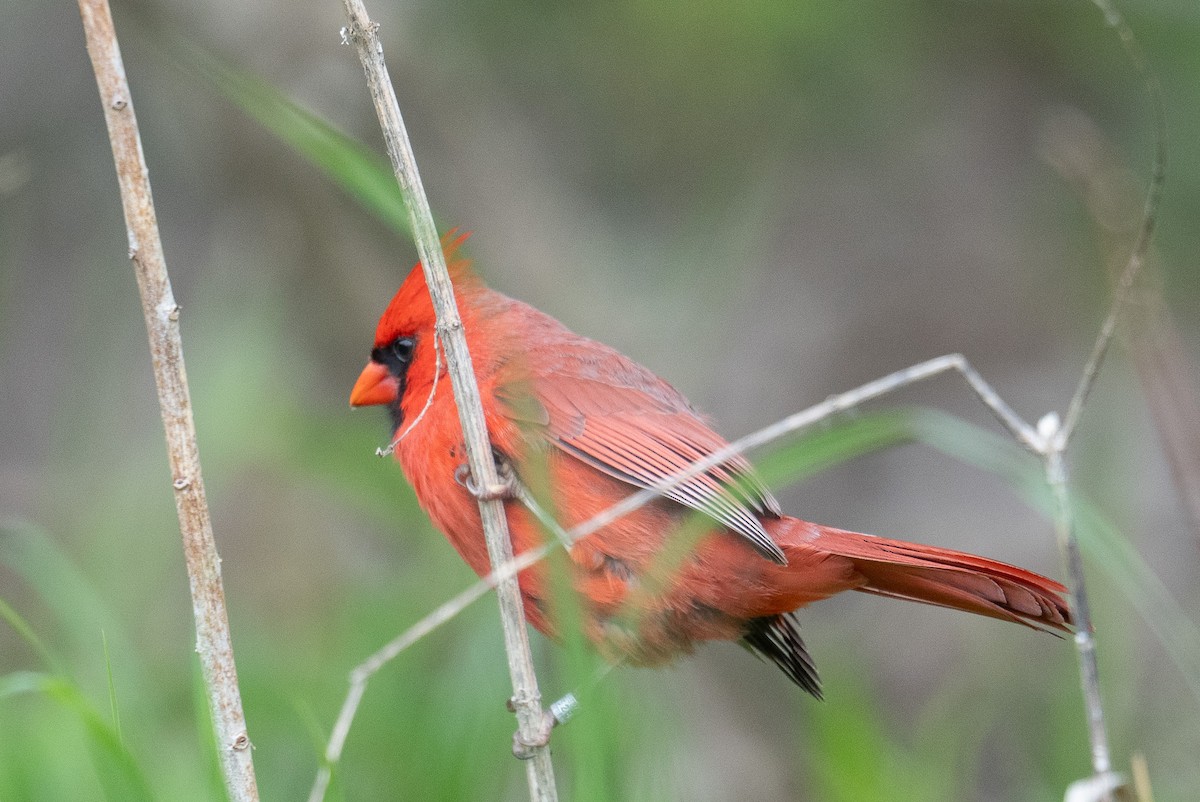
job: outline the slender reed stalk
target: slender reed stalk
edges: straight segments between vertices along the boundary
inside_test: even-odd
[[[462,427],[470,472],[476,486],[485,490],[501,486],[485,426],[481,399],[439,238],[385,61],[376,23],[371,21],[361,0],[343,0],[350,23],[343,31],[344,39],[356,46],[383,132],[386,148],[406,203],[412,229],[437,318],[436,328],[443,348]],[[513,693],[511,706],[519,723],[513,750],[526,761],[531,800],[550,802],[558,798],[548,743],[551,720],[542,708],[519,588],[515,574],[496,584]],[[502,499],[484,491],[479,500],[485,538],[492,566],[510,564],[513,554]]]
[[[147,330],[160,408],[165,431],[170,469],[192,598],[197,650],[213,722],[222,775],[231,801],[252,802],[258,799],[250,742],[243,713],[217,551],[205,494],[182,348],[179,323],[180,309],[173,297],[158,230],[149,181],[132,100],[107,0],[78,0],[87,43],[104,111],[121,193],[129,245],[128,255],[135,270]]]

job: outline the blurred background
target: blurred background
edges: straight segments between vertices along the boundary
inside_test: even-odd
[[[427,189],[441,224],[473,230],[468,251],[490,283],[640,360],[680,388],[733,438],[894,369],[960,350],[1027,420],[1065,407],[1136,233],[1155,140],[1145,87],[1090,3],[830,0],[807,2],[428,2],[372,4]],[[369,351],[377,317],[415,259],[415,250],[182,58],[181,40],[252,74],[377,151],[379,133],[354,51],[339,44],[341,3],[118,1],[113,8],[135,100],[176,300],[262,798],[303,798],[356,663],[474,578],[418,510],[396,464],[372,456],[388,435],[383,412],[349,410],[346,397]],[[191,612],[146,344],[107,138],[74,4],[12,0],[0,6],[0,601],[0,799],[219,797],[193,651]],[[804,635],[826,681],[821,704],[737,648],[719,644],[666,671],[615,670],[602,684],[595,707],[554,736],[560,784],[567,799],[714,800],[1054,799],[1090,769],[1071,642],[947,611],[854,595],[803,612]],[[1129,560],[1094,555],[1088,565],[1116,765],[1144,754],[1158,800],[1191,799],[1200,783],[1197,678],[1166,645],[1195,651],[1200,555],[1182,484],[1196,481],[1196,363],[1200,350],[1200,11],[1193,2],[1123,3],[1164,90],[1172,152],[1147,286],[1162,290],[1123,330],[1070,455],[1076,485],[1161,582],[1128,581]],[[371,683],[329,796],[334,799],[523,799],[524,771],[509,755],[508,683],[491,596],[391,664]],[[999,476],[915,443],[849,460],[778,493],[787,511],[826,524],[973,551],[1061,577],[1051,525]],[[960,381],[947,376],[873,406],[927,405],[999,431]],[[579,679],[556,648],[535,635],[544,694],[554,699]],[[1183,610],[1171,620],[1146,597],[1150,585]]]

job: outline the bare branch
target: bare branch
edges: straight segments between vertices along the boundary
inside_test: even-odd
[[[1068,481],[1065,454],[1110,346],[1118,321],[1128,305],[1134,283],[1144,263],[1157,221],[1157,210],[1165,178],[1167,144],[1165,108],[1160,85],[1130,27],[1110,0],[1093,0],[1117,34],[1128,58],[1147,90],[1153,114],[1156,145],[1150,184],[1144,204],[1142,223],[1132,252],[1115,288],[1110,306],[1063,421],[1051,414],[1043,418],[1040,426],[1046,442],[1045,467],[1048,482],[1056,499],[1055,527],[1067,572],[1070,601],[1077,625],[1075,639],[1092,759],[1093,779],[1100,789],[1099,799],[1112,799],[1124,784],[1112,770],[1099,677],[1095,639],[1086,589],[1086,583],[1067,490]]]
[[[841,412],[855,408],[870,400],[896,391],[911,384],[951,371],[960,373],[975,393],[1023,446],[1038,454],[1043,453],[1043,444],[1037,432],[1012,411],[961,354],[948,354],[925,361],[872,381],[794,414],[742,438],[694,463],[688,468],[651,487],[638,491],[570,531],[572,541],[580,539],[626,515],[658,497],[666,490],[700,474],[738,454],[764,445],[782,436],[802,429]]]
[[[489,488],[500,484],[486,429],[478,387],[439,240],[377,34],[378,25],[369,19],[362,0],[343,0],[351,24],[342,33],[356,45],[383,132],[386,147],[408,208],[412,230],[437,317],[437,332],[443,344],[450,378],[463,430],[469,468],[478,487]],[[520,757],[527,757],[527,776],[532,799],[548,802],[557,798],[552,764],[546,739],[547,715],[542,709],[519,588],[515,575],[498,583],[497,590],[513,692],[512,705],[519,725],[515,743],[525,748]],[[511,563],[513,554],[502,500],[480,497],[479,503],[488,552],[493,567]]]
[[[146,323],[161,414],[165,430],[171,474],[193,604],[198,653],[214,727],[222,772],[230,798],[236,802],[258,800],[251,750],[238,685],[218,558],[204,489],[179,330],[179,310],[172,293],[156,223],[149,182],[132,101],[107,0],[79,0],[88,49],[97,81],[118,176],[129,244],[129,257],[133,263]]]
[[[1073,434],[1112,340],[1117,324],[1130,296],[1132,287],[1144,263],[1157,221],[1157,211],[1165,179],[1167,152],[1166,115],[1161,86],[1155,73],[1149,68],[1144,54],[1129,25],[1109,0],[1093,0],[1094,4],[1103,12],[1109,25],[1114,28],[1131,63],[1147,90],[1153,116],[1156,145],[1150,182],[1143,208],[1142,224],[1131,254],[1116,286],[1110,306],[1058,433],[1064,450]]]
[[[309,797],[310,802],[323,801],[331,777],[332,767],[339,762],[352,722],[369,680],[377,671],[403,651],[453,618],[495,586],[495,578],[499,572],[494,572],[486,578],[476,583],[445,603],[387,644],[353,670],[350,675],[350,688],[334,726],[325,754],[324,764],[320,770]],[[528,554],[522,554],[522,565],[506,571],[505,576],[515,577],[516,573],[534,562]],[[545,552],[540,552],[537,557],[543,556]]]
[[[1068,489],[1068,474],[1063,450],[1057,447],[1062,441],[1055,431],[1058,425],[1058,416],[1052,413],[1043,418],[1042,428],[1048,442],[1056,445],[1047,452],[1044,460],[1046,479],[1055,501],[1054,524],[1068,578],[1069,603],[1076,625],[1075,640],[1088,730],[1094,780],[1113,774],[1106,729],[1102,697],[1100,691],[1095,639],[1081,554],[1074,530],[1074,517]]]

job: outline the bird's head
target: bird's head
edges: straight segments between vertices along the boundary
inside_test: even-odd
[[[421,263],[417,264],[403,283],[380,318],[368,362],[358,378],[350,394],[350,406],[387,405],[397,426],[402,419],[401,401],[414,376],[423,376],[431,381],[437,366],[434,351],[435,325],[436,319]],[[469,261],[456,255],[460,247],[470,235],[453,229],[443,236],[442,244],[448,268],[457,292],[474,281]]]

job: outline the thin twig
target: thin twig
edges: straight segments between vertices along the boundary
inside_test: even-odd
[[[1116,31],[1129,60],[1146,88],[1153,117],[1156,143],[1149,186],[1143,207],[1142,222],[1137,239],[1114,292],[1110,307],[1072,398],[1058,434],[1062,441],[1060,450],[1064,451],[1074,432],[1113,338],[1117,323],[1127,305],[1133,284],[1143,265],[1157,222],[1157,211],[1165,181],[1167,154],[1167,133],[1165,105],[1159,80],[1149,67],[1143,51],[1127,22],[1109,0],[1091,0],[1103,12],[1109,25]]]
[[[1153,792],[1146,758],[1144,753],[1136,751],[1131,758],[1131,771],[1137,802],[1154,802]]]
[[[335,724],[325,751],[325,759],[309,796],[309,802],[322,802],[331,778],[332,767],[339,762],[352,722],[369,680],[377,671],[403,651],[450,620],[494,586],[494,575],[499,572],[493,572],[487,579],[477,582],[440,606],[356,667],[350,674],[350,688]],[[527,565],[508,572],[512,577]],[[522,555],[528,564],[532,564],[526,555]]]
[[[700,474],[740,453],[762,446],[786,434],[796,431],[922,380],[947,372],[958,372],[979,398],[1022,445],[1038,454],[1042,453],[1042,445],[1037,432],[1012,411],[961,354],[947,354],[900,370],[835,396],[737,440],[697,461],[684,470],[653,486],[634,493],[570,531],[573,540],[577,540],[609,524],[660,496],[664,491]]]
[[[1116,327],[1128,304],[1132,288],[1144,262],[1156,226],[1158,206],[1164,184],[1167,154],[1166,113],[1160,85],[1129,25],[1109,0],[1093,0],[1117,35],[1135,71],[1141,78],[1149,96],[1153,117],[1156,144],[1150,184],[1143,207],[1142,223],[1130,256],[1115,288],[1111,303],[1062,423],[1054,414],[1042,418],[1040,429],[1046,442],[1045,465],[1047,480],[1056,499],[1055,526],[1066,569],[1069,598],[1077,627],[1075,637],[1082,693],[1087,721],[1095,787],[1101,789],[1101,799],[1112,799],[1116,790],[1123,787],[1123,781],[1113,772],[1098,671],[1097,651],[1084,574],[1067,488],[1068,478],[1065,455],[1112,341]]]
[[[435,356],[434,377],[428,394],[424,404],[420,411],[407,425],[402,432],[397,433],[385,448],[377,448],[375,454],[379,457],[384,457],[392,455],[396,448],[421,421],[431,407],[434,400],[439,382],[442,362],[441,357],[440,338],[435,338],[433,343]]]
[[[444,346],[448,370],[463,431],[470,471],[477,487],[488,488],[499,486],[499,478],[490,447],[478,387],[441,246],[386,65],[376,23],[371,21],[361,0],[343,0],[350,23],[343,36],[356,45],[383,132],[386,148],[408,208],[411,225],[437,318],[436,328]],[[542,708],[518,583],[514,575],[497,584],[497,593],[513,690],[512,705],[519,727],[514,742],[527,760],[527,776],[531,798],[543,802],[558,799],[547,740],[547,715]],[[502,500],[480,497],[479,505],[491,565],[498,566],[511,562],[513,554]]]
[[[246,728],[238,684],[217,552],[204,490],[179,329],[179,308],[173,297],[161,245],[134,109],[107,0],[79,0],[87,43],[104,111],[121,193],[129,245],[129,258],[133,262],[148,334],[159,403],[165,431],[172,480],[192,598],[198,654],[215,732],[221,768],[228,793],[233,802],[251,802],[258,799],[249,737]]]
[[[1050,446],[1044,460],[1046,480],[1055,502],[1054,525],[1068,579],[1069,604],[1076,626],[1074,637],[1078,659],[1081,687],[1087,719],[1093,776],[1099,778],[1112,775],[1112,765],[1106,729],[1103,702],[1100,690],[1095,640],[1081,554],[1074,530],[1074,517],[1068,489],[1068,476],[1064,452],[1059,446],[1062,441],[1057,435],[1058,417],[1053,413],[1043,418],[1042,429]]]

